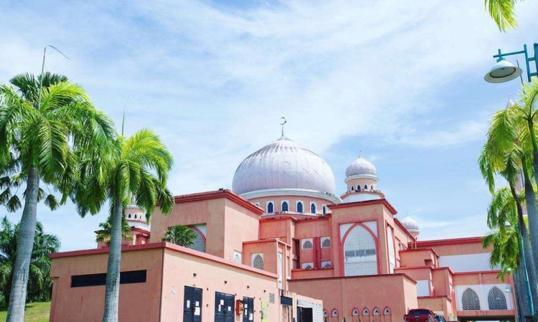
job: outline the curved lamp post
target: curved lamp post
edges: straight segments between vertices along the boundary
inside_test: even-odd
[[[491,70],[483,77],[487,82],[494,83],[501,83],[509,81],[518,77],[523,73],[522,69],[505,59],[505,57],[515,55],[524,55],[525,59],[525,64],[527,77],[527,81],[530,82],[533,75],[538,77],[538,43],[533,44],[534,56],[530,58],[526,43],[523,47],[523,50],[504,53],[499,48],[497,54],[492,57],[498,61],[492,66]],[[531,62],[534,62],[534,72],[531,71]]]

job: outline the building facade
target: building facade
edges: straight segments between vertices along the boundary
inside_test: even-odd
[[[480,320],[513,319],[516,313],[512,278],[499,279],[497,270],[489,265],[490,250],[482,248],[481,237],[423,241],[419,239],[420,227],[410,218],[401,219],[378,186],[377,170],[371,162],[360,157],[352,162],[346,170],[346,192],[337,196],[333,172],[325,161],[313,152],[283,136],[274,142],[249,155],[238,167],[233,178],[232,190],[221,190],[176,196],[172,213],[165,215],[155,211],[149,224],[136,207],[127,207],[125,215],[132,228],[132,238],[125,241],[122,263],[122,283],[120,293],[120,321],[331,321],[353,321],[384,322],[401,321],[410,308],[428,308],[450,320]],[[54,282],[51,321],[100,321],[103,303],[107,247],[54,254],[51,274]],[[188,248],[161,242],[167,229],[176,225],[189,226],[196,234],[196,241]]]

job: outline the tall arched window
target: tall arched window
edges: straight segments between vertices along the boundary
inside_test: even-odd
[[[488,296],[488,301],[489,309],[492,310],[506,310],[507,308],[507,303],[506,298],[504,294],[499,288],[495,286],[489,291]]]
[[[303,203],[302,201],[298,201],[296,205],[296,211],[299,213],[303,213]]]
[[[289,211],[289,206],[287,201],[283,201],[281,205],[281,210],[282,212],[286,212]]]
[[[344,240],[344,261],[345,275],[348,276],[371,275],[378,273],[377,262],[376,241],[366,228],[358,224],[357,226],[353,227]]]
[[[323,215],[326,215],[327,211],[327,207],[324,205],[323,204],[322,211]]]
[[[263,256],[260,254],[253,254],[252,257],[252,266],[259,269],[264,269],[264,263]]]
[[[315,203],[311,203],[310,207],[310,211],[312,214],[316,214],[317,208],[316,210],[316,205]]]
[[[356,189],[359,193],[361,190],[361,189],[360,185],[357,185],[357,189]]]
[[[273,213],[274,211],[274,206],[273,201],[272,203],[271,201],[267,203],[267,213]]]
[[[462,299],[462,304],[463,310],[480,310],[480,303],[479,298],[476,292],[470,288],[468,288],[463,292]]]

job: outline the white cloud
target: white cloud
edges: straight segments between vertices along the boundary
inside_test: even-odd
[[[483,124],[467,119],[452,121],[442,126],[452,130],[422,131],[418,118],[438,110],[441,104],[436,94],[464,72],[474,71],[479,78],[499,43],[516,48],[524,37],[536,30],[532,13],[538,10],[536,1],[519,2],[521,28],[507,35],[498,32],[480,4],[466,1],[432,1],[412,3],[393,0],[380,2],[314,1],[269,4],[243,9],[200,2],[155,1],[115,4],[100,0],[83,4],[50,2],[14,7],[0,3],[0,20],[10,28],[1,28],[0,81],[5,81],[16,72],[39,70],[42,45],[50,43],[58,46],[72,58],[68,61],[52,53],[48,56],[48,69],[66,74],[87,88],[98,105],[119,121],[123,110],[127,110],[127,129],[129,134],[142,127],[152,128],[159,133],[174,155],[175,165],[169,182],[175,194],[230,186],[234,169],[247,154],[279,136],[279,117],[285,115],[289,121],[286,131],[290,137],[322,154],[332,145],[349,136],[377,135],[390,140],[403,133],[399,143],[430,148],[439,145],[465,144],[483,134]]]

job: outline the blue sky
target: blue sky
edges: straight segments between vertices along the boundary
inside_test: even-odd
[[[157,131],[174,155],[175,163],[170,179],[170,188],[176,194],[230,187],[235,168],[247,154],[279,137],[279,118],[284,114],[288,118],[287,135],[325,158],[334,170],[340,192],[344,190],[344,169],[361,152],[376,164],[381,181],[379,185],[402,216],[413,216],[423,229],[422,239],[485,234],[484,214],[490,197],[478,171],[476,162],[491,114],[513,97],[517,97],[518,82],[500,85],[486,84],[482,77],[493,62],[492,56],[498,48],[517,50],[536,41],[538,1],[518,2],[517,12],[520,25],[515,31],[500,34],[485,12],[482,1],[421,1],[413,3],[389,0],[384,1],[303,1],[283,2],[261,1],[147,1],[108,2],[0,1],[0,83],[21,72],[39,72],[43,45],[53,43],[69,56],[70,61],[51,51],[47,58],[47,70],[65,74],[88,90],[96,105],[106,111],[119,125],[122,112],[126,112],[127,134],[146,127]],[[60,236],[63,250],[95,247],[93,232],[106,214],[80,219],[71,204],[53,212],[41,207],[38,216],[48,230]],[[18,220],[19,214],[8,214],[12,220]]]

